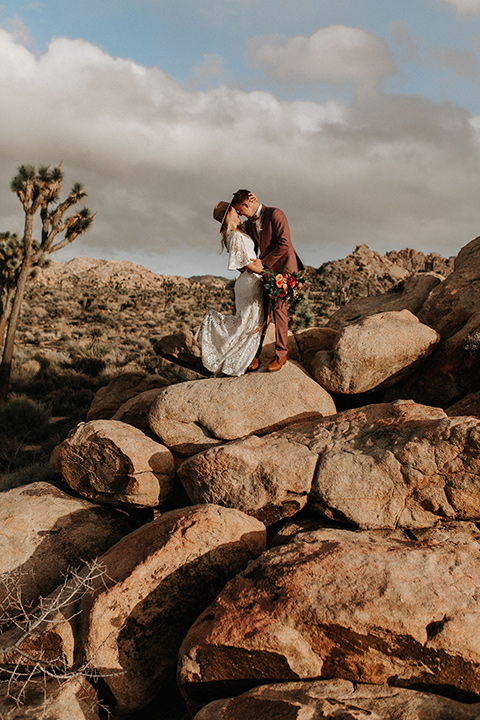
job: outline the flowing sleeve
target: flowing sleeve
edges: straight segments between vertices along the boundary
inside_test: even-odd
[[[229,259],[228,266],[228,270],[237,270],[246,266],[255,257],[253,249],[248,250],[248,245],[251,245],[251,240],[249,243],[249,238],[238,232],[233,232],[230,236],[228,240]]]

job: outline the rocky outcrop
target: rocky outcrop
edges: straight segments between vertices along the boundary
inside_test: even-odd
[[[335,413],[335,406],[330,395],[313,380],[298,364],[288,361],[281,371],[275,373],[261,372],[251,373],[235,378],[214,378],[175,385],[161,391],[151,407],[149,419],[151,429],[163,443],[173,451],[184,456],[189,456],[229,440],[234,440],[254,433],[263,434],[305,419],[327,415]]]
[[[316,453],[301,444],[278,435],[261,437],[255,436],[210,449],[187,460],[180,467],[178,473],[191,501],[195,503],[214,503],[224,506],[237,508],[269,525],[300,510],[307,502],[318,457]]]
[[[441,519],[480,520],[480,421],[472,417],[448,417],[443,410],[416,404],[411,401],[398,401],[393,403],[370,405],[294,426],[261,438],[252,437],[197,454],[180,467],[179,474],[187,491],[196,502],[215,502],[239,507],[269,523],[290,513],[289,509],[303,507],[308,494],[314,508],[327,517],[345,521],[362,528],[429,527]]]
[[[0,684],[0,717],[5,720],[99,720],[99,705],[95,690],[84,678],[66,680],[55,680],[51,679],[25,685],[21,682]]]
[[[445,279],[437,273],[430,272],[416,274],[398,283],[385,293],[378,295],[371,295],[354,300],[338,309],[328,320],[327,327],[336,330],[351,324],[357,324],[360,320],[375,314],[387,312],[399,312],[405,309],[416,315],[419,311],[429,296],[430,292]]]
[[[145,372],[141,371],[120,374],[106,385],[98,390],[95,396],[92,404],[87,414],[87,421],[99,419],[111,419],[126,402],[144,392],[168,386],[169,382],[161,376],[157,375],[149,375]]]
[[[388,386],[397,382],[400,378],[410,374],[433,350],[440,338],[439,334],[426,325],[421,324],[415,316],[407,310],[399,312],[385,312],[367,317],[357,323],[345,327],[339,332],[331,351],[320,351],[314,357],[312,363],[312,375],[329,392],[343,394],[361,393]]]
[[[265,548],[265,527],[259,522],[238,511],[210,505],[183,509],[166,513],[121,541],[100,559],[106,573],[97,583],[93,592],[82,600],[82,643],[84,660],[97,670],[115,698],[115,713],[124,714],[143,708],[174,675],[179,646],[187,630],[199,613],[215,597],[227,580],[245,567],[249,560],[259,555]]]
[[[472,694],[480,695],[480,641],[478,635],[478,601],[476,590],[480,582],[479,547],[475,527],[471,539],[436,537],[431,532],[424,540],[398,539],[371,534],[326,529],[299,535],[296,542],[268,551],[230,582],[190,629],[180,649],[178,675],[182,690],[194,707],[255,684],[304,679],[338,678],[354,682],[435,689],[445,687]]]
[[[3,615],[10,615],[10,602],[18,593],[26,608],[41,596],[46,597],[60,584],[67,569],[83,567],[84,562],[104,553],[108,548],[135,528],[136,524],[125,514],[69,495],[48,483],[38,482],[0,493],[0,522],[2,542],[2,552],[0,556],[0,572],[4,579],[0,586],[0,605]]]
[[[122,289],[143,288],[148,287],[160,290],[166,281],[181,286],[190,286],[190,281],[180,276],[167,276],[159,275],[140,265],[127,261],[121,261],[86,258],[75,258],[67,262],[52,262],[38,274],[37,281],[45,285],[66,288],[74,288],[79,282],[83,282],[90,286],[116,286]]]
[[[164,502],[172,489],[175,469],[173,458],[169,450],[159,443],[146,436],[136,428],[121,422],[112,420],[96,420],[78,425],[63,442],[56,454],[56,464],[67,484],[84,497],[107,504],[140,507],[154,507]]]
[[[436,330],[441,336],[441,341],[436,350],[410,379],[399,384],[394,391],[395,397],[411,397],[420,402],[448,407],[466,395],[476,391],[480,385],[480,365],[478,361],[480,344],[480,238],[476,238],[462,249],[455,260],[455,269],[443,282],[434,289],[418,314],[420,321]],[[394,396],[392,391],[388,397]]]
[[[292,720],[303,718],[329,720],[477,720],[480,716],[480,703],[467,704],[429,693],[394,687],[353,683],[345,680],[306,681],[262,685],[231,699],[214,701],[203,708],[195,716],[195,720],[263,720],[281,719]]]
[[[365,528],[425,527],[433,525],[441,517],[463,520],[480,519],[480,506],[476,474],[480,467],[479,421],[470,417],[448,418],[441,409],[418,405],[410,401],[398,401],[391,404],[372,405],[339,413],[330,424],[327,419],[311,426],[308,447],[318,453],[319,459],[311,491],[312,502],[329,517],[341,518]]]

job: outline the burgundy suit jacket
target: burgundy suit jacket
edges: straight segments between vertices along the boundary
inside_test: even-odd
[[[262,206],[260,220],[261,230],[259,235],[255,223],[248,220],[245,227],[247,233],[253,240],[259,251],[259,256],[265,266],[273,271],[282,272],[287,269],[291,272],[302,270],[304,266],[292,245],[289,226],[285,214],[277,208]]]

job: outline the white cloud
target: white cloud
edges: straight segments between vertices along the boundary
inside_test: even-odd
[[[354,85],[375,84],[383,77],[394,70],[388,47],[383,39],[358,28],[337,25],[333,25],[318,30],[309,37],[300,35],[288,38],[277,37],[264,40],[257,40],[253,50],[253,60],[263,66],[271,77],[281,82],[311,82],[350,83]]]
[[[275,204],[287,211],[298,252],[312,265],[344,255],[363,242],[383,251],[406,246],[452,254],[477,234],[478,190],[480,183],[480,124],[465,111],[415,98],[375,95],[348,108],[332,101],[321,103],[280,101],[267,92],[246,92],[224,86],[200,92],[176,83],[158,68],[148,69],[125,59],[115,59],[88,42],[59,38],[51,42],[47,52],[37,57],[15,41],[11,34],[0,30],[0,90],[2,101],[2,132],[0,136],[0,230],[22,231],[21,207],[8,185],[20,163],[53,164],[63,159],[67,186],[77,180],[84,182],[90,208],[98,212],[92,230],[73,245],[70,253],[130,259],[150,257],[152,270],[192,274],[224,270],[226,258],[218,255],[218,225],[212,220],[212,208],[219,199],[228,199],[238,187],[249,187],[267,204]]]
[[[14,41],[27,46],[32,44],[32,38],[29,29],[25,25],[21,17],[17,15],[3,21],[3,27],[10,32]]]
[[[475,15],[480,14],[480,0],[443,0],[452,7],[458,12],[465,15]]]

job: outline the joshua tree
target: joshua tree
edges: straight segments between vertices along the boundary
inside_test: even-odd
[[[3,348],[0,366],[0,402],[6,402],[10,377],[16,331],[27,280],[31,274],[34,267],[43,265],[47,256],[72,242],[89,228],[95,216],[86,206],[65,217],[67,212],[87,196],[80,183],[75,183],[70,193],[64,201],[60,202],[59,197],[64,175],[61,162],[57,167],[39,166],[38,171],[33,165],[21,165],[11,183],[11,188],[17,195],[24,209],[25,217],[23,238],[19,239],[16,234],[3,233],[0,237],[0,348]],[[41,241],[36,241],[33,237],[33,228],[35,215],[40,212],[41,230]]]

